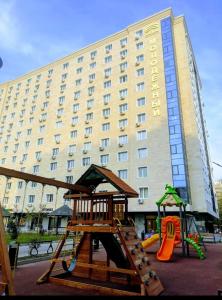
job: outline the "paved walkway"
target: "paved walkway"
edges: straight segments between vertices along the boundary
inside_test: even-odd
[[[165,289],[161,296],[206,296],[217,295],[217,290],[222,288],[222,243],[212,244],[207,244],[207,257],[205,260],[201,260],[197,257],[195,252],[191,252],[192,257],[187,258],[181,257],[181,249],[176,249],[172,262],[165,263],[157,261],[155,257],[156,250],[158,249],[158,243],[151,248],[149,248],[150,254],[150,259],[152,262],[152,267],[155,268]],[[62,286],[58,286],[51,284],[36,285],[36,280],[49,268],[49,261],[43,261],[41,262],[18,266],[18,267],[15,273],[15,290],[17,295],[64,295],[62,296],[68,295],[77,296],[88,295],[87,292],[73,288]],[[100,249],[95,255],[101,258],[105,254]],[[99,295],[95,293],[92,295]]]

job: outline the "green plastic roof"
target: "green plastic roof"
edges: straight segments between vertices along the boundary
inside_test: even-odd
[[[156,202],[157,206],[172,206],[174,205],[179,206],[186,205],[186,204],[183,200],[183,199],[179,197],[174,187],[171,187],[171,186],[167,184],[165,187],[166,192],[165,193],[161,199]]]

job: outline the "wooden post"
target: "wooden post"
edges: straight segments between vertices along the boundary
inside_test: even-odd
[[[2,213],[2,208],[0,204],[0,249],[0,259],[2,278],[2,283],[0,283],[0,290],[2,290],[1,284],[4,288],[5,285],[5,293],[10,296],[13,295],[15,295],[11,269],[7,245],[6,244],[4,227]]]

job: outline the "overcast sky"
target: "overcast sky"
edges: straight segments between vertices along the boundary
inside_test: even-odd
[[[123,29],[129,25],[149,16],[161,10],[172,7],[175,16],[184,15],[186,19],[203,87],[202,94],[205,105],[205,115],[209,136],[210,159],[222,165],[222,136],[221,132],[222,116],[222,0],[120,0],[105,1],[101,0],[0,0],[0,55],[5,63],[0,71],[0,83],[17,77],[69,54],[87,45]],[[222,178],[222,168],[213,164],[214,180]]]

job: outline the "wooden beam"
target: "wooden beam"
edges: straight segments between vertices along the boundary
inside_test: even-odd
[[[74,281],[73,280],[61,279],[53,277],[50,277],[49,280],[50,283],[54,283],[58,285],[63,285],[71,287],[74,287],[83,290],[87,290],[91,293],[94,291],[99,293],[108,295],[125,296],[141,296],[141,293],[132,292],[124,290],[119,289],[115,289],[107,287],[97,285]]]
[[[118,273],[127,274],[132,276],[136,276],[138,275],[136,270],[125,269],[121,268],[117,268],[109,267],[101,265],[91,264],[79,262],[77,262],[77,267],[89,268],[94,269],[100,271],[106,271]]]
[[[44,185],[49,185],[54,186],[58,188],[62,188],[70,190],[72,190],[85,193],[89,195],[90,193],[91,195],[91,190],[88,188],[87,187],[75,184],[72,184],[56,180],[44,177],[38,176],[31,174],[18,171],[6,168],[0,167],[0,175],[3,175],[7,177],[11,177],[21,179],[26,181],[30,181],[40,183]]]
[[[117,233],[118,229],[117,231],[116,227],[106,226],[84,226],[78,225],[80,226],[68,226],[67,229],[68,231],[72,231],[76,232],[75,231],[79,232],[83,231],[84,232],[96,232],[113,233]]]
[[[1,281],[2,279],[1,286],[1,290],[3,289],[7,290],[6,293],[8,296],[12,296],[15,295],[14,286],[11,269],[10,265],[10,261],[9,257],[8,248],[6,244],[6,240],[4,227],[2,213],[2,208],[0,204],[0,253],[1,273]]]

